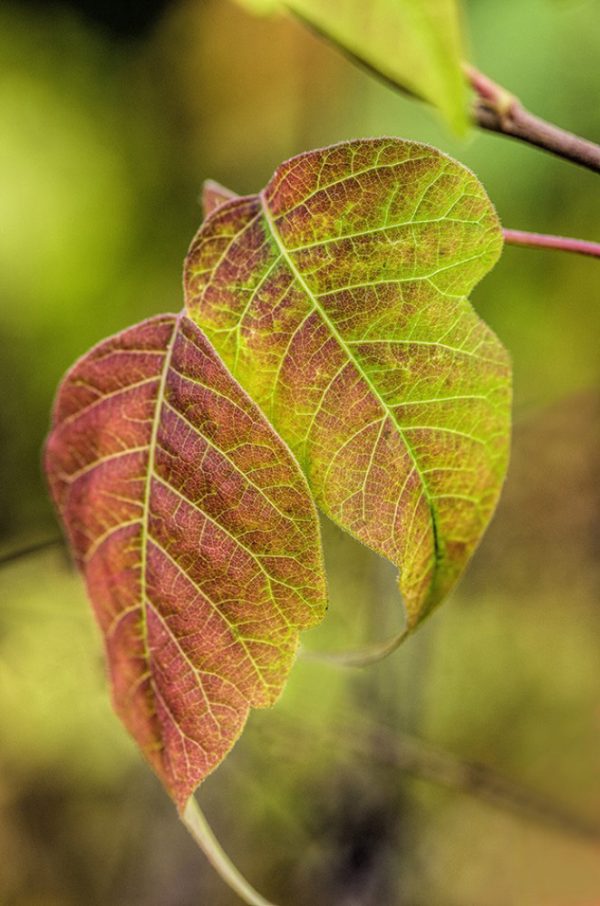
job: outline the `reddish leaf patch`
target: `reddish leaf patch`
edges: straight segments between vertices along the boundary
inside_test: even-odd
[[[242,730],[250,707],[270,706],[279,696],[296,652],[299,629],[316,624],[325,612],[325,591],[316,514],[304,479],[292,456],[254,404],[227,371],[202,332],[185,316],[165,315],[150,319],[97,345],[73,367],[60,386],[45,456],[50,485],[104,637],[115,708],[181,810],[197,785],[227,754]]]

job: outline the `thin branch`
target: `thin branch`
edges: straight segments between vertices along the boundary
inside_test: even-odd
[[[0,567],[33,555],[50,548],[64,545],[64,539],[60,536],[55,536],[9,552],[5,554],[0,555]]]
[[[480,128],[522,141],[587,168],[600,174],[600,146],[544,120],[529,112],[516,97],[473,67],[465,63],[464,68],[466,76],[478,97],[474,112],[475,121]]]
[[[475,124],[482,129],[506,136],[537,147],[596,172],[600,174],[600,145],[565,130],[538,117],[526,110],[517,98],[466,62],[463,66],[464,74],[479,98],[472,113]],[[347,48],[332,36],[297,12],[291,11],[294,17],[315,34],[329,43],[350,60],[386,84],[406,95],[424,100],[392,77],[378,70],[376,66],[355,52]]]
[[[577,814],[567,807],[504,777],[484,764],[464,760],[435,748],[421,740],[385,729],[377,729],[367,749],[365,744],[365,755],[374,753],[377,760],[415,776],[486,801],[492,805],[520,816],[546,825],[561,832],[594,841],[600,841],[600,824],[596,821]],[[355,740],[359,738],[354,728],[351,736]]]
[[[504,240],[508,244],[540,248],[545,248],[569,252],[600,258],[600,243],[574,238],[543,234],[518,230],[503,229]]]
[[[375,762],[416,778],[464,795],[484,801],[495,808],[569,836],[596,843],[600,841],[600,823],[596,820],[576,813],[569,807],[504,776],[485,764],[467,760],[437,747],[420,738],[380,724],[358,720],[355,713],[327,725],[301,724],[279,716],[280,739],[282,726],[285,732],[286,753],[288,757],[301,757],[302,748],[295,741],[298,732],[305,737],[307,732],[314,741],[321,739],[330,754],[340,756],[347,750],[360,760],[364,768],[364,762]]]
[[[180,818],[195,841],[202,850],[213,867],[227,885],[249,906],[275,906],[271,902],[262,897],[245,879],[226,854],[217,840],[195,798],[191,796]]]
[[[406,626],[401,632],[390,639],[379,643],[374,643],[364,648],[350,651],[330,652],[323,652],[306,649],[301,647],[299,654],[305,659],[332,664],[336,666],[360,668],[367,667],[383,660],[398,649],[410,634],[410,629]]]

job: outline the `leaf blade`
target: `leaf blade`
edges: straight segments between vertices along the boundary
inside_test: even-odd
[[[223,759],[241,733],[250,707],[268,707],[279,696],[296,649],[299,629],[316,623],[324,614],[325,596],[316,515],[303,479],[290,454],[243,391],[234,382],[199,329],[183,316],[158,316],[101,343],[76,364],[61,385],[46,451],[46,467],[53,495],[87,586],[106,644],[115,708],[181,810],[200,781]]]
[[[477,180],[469,171],[427,146],[391,139],[353,141],[293,158],[278,169],[262,194],[227,203],[203,225],[189,253],[185,277],[187,310],[206,329],[226,361],[298,456],[320,507],[341,526],[399,566],[409,625],[416,625],[455,583],[494,510],[507,463],[510,397],[510,369],[505,350],[472,309],[466,295],[497,259],[503,242],[496,214]]]

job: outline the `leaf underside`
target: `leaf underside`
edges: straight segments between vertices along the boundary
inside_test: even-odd
[[[73,367],[60,387],[45,456],[51,489],[86,584],[105,642],[115,708],[181,810],[198,783],[225,757],[240,734],[250,707],[266,707],[279,696],[297,649],[298,629],[316,624],[325,612],[325,591],[316,513],[304,478],[288,450],[253,403],[227,372],[202,332],[185,316],[163,315],[144,322],[99,344]]]
[[[334,0],[270,0],[237,0],[252,11],[263,13],[283,8],[295,13],[327,37],[408,92],[435,105],[457,132],[464,132],[467,124],[466,90],[461,65],[463,55],[459,12],[456,0]]]
[[[321,509],[344,529],[398,566],[409,627],[415,626],[452,588],[484,531],[497,501],[507,466],[510,426],[510,364],[504,347],[473,310],[466,296],[500,256],[502,232],[491,202],[472,173],[430,146],[395,139],[357,140],[301,155],[281,165],[261,194],[228,201],[217,208],[200,229],[189,251],[184,278],[187,311],[209,336],[224,361],[296,454]]]

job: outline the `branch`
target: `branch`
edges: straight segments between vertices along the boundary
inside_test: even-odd
[[[64,544],[64,539],[60,536],[56,536],[51,538],[34,543],[25,547],[10,551],[8,553],[0,555],[0,567],[21,559],[38,553],[49,548],[61,546]]]
[[[600,258],[600,243],[573,238],[551,235],[508,229],[503,230],[504,239],[507,244],[558,250]]]
[[[526,110],[517,98],[469,64],[463,63],[463,70],[467,79],[479,97],[472,115],[476,124],[482,129],[506,136],[540,148],[600,174],[600,146],[552,124],[532,114]],[[312,32],[333,46],[351,61],[396,90],[420,100],[424,100],[390,76],[378,70],[376,66],[355,52],[343,46],[339,41],[296,11],[291,10],[293,16]]]
[[[550,123],[529,112],[518,99],[469,64],[464,64],[465,74],[478,97],[474,112],[475,121],[480,128],[510,137],[540,148],[600,174],[600,146]]]
[[[475,797],[522,817],[547,825],[560,832],[581,837],[587,840],[600,841],[600,823],[576,814],[569,808],[498,774],[491,768],[480,763],[466,761],[430,746],[422,740],[405,735],[400,736],[388,729],[377,729],[370,742],[369,752],[381,762],[431,782]],[[354,741],[358,738],[354,730]]]
[[[297,722],[278,714],[278,735],[273,737],[285,746],[286,758],[301,758],[303,750],[300,742],[308,733],[313,741],[324,741],[328,754],[338,756],[346,750],[359,759],[364,770],[365,762],[376,763],[463,795],[467,795],[486,802],[495,808],[547,827],[568,836],[581,838],[587,842],[600,842],[600,822],[576,813],[569,807],[506,777],[486,765],[465,759],[432,745],[420,738],[382,725],[357,721],[356,715],[340,715],[339,719],[324,726],[308,721],[299,726]]]
[[[275,906],[257,892],[244,878],[223,850],[211,829],[195,798],[191,796],[180,818],[195,841],[202,850],[213,867],[227,885],[249,906]]]

